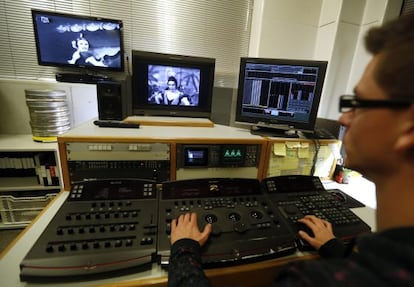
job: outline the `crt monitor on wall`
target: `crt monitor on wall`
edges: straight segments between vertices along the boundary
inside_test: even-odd
[[[326,71],[327,65],[326,61],[259,58],[253,58],[241,57],[237,101],[236,122],[241,123],[247,123],[252,125],[252,131],[262,131],[277,135],[289,135],[291,132],[296,133],[296,131],[313,132]]]
[[[122,20],[106,19],[96,17],[57,13],[48,11],[32,10],[32,17],[39,65],[43,65],[59,67],[66,67],[87,68],[91,70],[99,70],[124,71],[123,50]]]
[[[199,57],[158,53],[134,50],[132,53],[132,68],[133,72],[132,81],[133,88],[132,97],[132,101],[133,115],[168,116],[196,117],[205,118],[209,118],[211,114],[211,107],[214,82],[215,62],[214,58]]]

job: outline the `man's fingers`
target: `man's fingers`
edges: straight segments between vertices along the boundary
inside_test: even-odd
[[[197,224],[197,214],[195,213],[191,213],[190,216],[190,221],[196,224]]]
[[[174,218],[171,222],[171,232],[174,232],[176,228],[177,224],[177,220],[175,219]]]

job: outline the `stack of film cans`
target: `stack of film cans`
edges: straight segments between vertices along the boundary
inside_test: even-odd
[[[71,127],[70,112],[67,101],[66,92],[61,90],[25,90],[26,100],[30,115],[30,122],[33,140],[39,142],[56,142],[58,136],[68,131]]]

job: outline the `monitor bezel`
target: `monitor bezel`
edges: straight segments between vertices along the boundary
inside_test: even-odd
[[[241,57],[240,64],[236,109],[235,120],[236,124],[245,124],[256,127],[260,127],[272,129],[291,131],[300,131],[308,133],[312,133],[314,130],[318,111],[325,79],[328,62],[326,61],[313,60],[295,59],[273,58]],[[291,121],[276,118],[253,116],[250,114],[246,114],[242,113],[242,109],[243,103],[246,65],[251,63],[256,64],[285,65],[298,66],[318,67],[318,73],[314,97],[311,110],[309,114],[308,122]]]
[[[210,118],[214,85],[215,67],[215,59],[206,57],[193,56],[161,53],[136,50],[132,50],[132,115],[157,116],[190,117],[197,118]],[[199,98],[200,102],[198,106],[168,105],[162,105],[152,104],[148,102],[148,65],[154,65],[180,67],[187,68],[200,69],[200,90]]]
[[[64,13],[44,10],[33,9],[31,10],[34,36],[35,40],[37,60],[39,65],[44,66],[48,66],[64,68],[82,69],[87,70],[101,72],[106,71],[121,72],[125,72],[124,53],[125,53],[124,46],[123,24],[122,20],[92,16],[81,15],[68,13]],[[42,54],[40,39],[38,32],[39,31],[36,19],[37,15],[43,15],[53,17],[64,17],[76,20],[82,20],[114,23],[118,24],[120,28],[119,31],[120,51],[121,59],[120,63],[120,67],[106,67],[89,65],[75,64],[56,62],[44,60],[44,56]]]

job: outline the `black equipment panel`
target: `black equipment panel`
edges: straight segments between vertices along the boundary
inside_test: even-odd
[[[73,276],[100,273],[145,265],[154,261],[156,252],[156,246],[158,206],[157,184],[153,181],[130,179],[110,179],[73,183],[68,197],[24,259],[20,265],[22,279],[36,277]]]
[[[345,199],[341,198],[335,193],[326,191],[318,176],[290,175],[288,176],[278,176],[267,178],[262,181],[263,188],[268,195],[272,203],[288,221],[290,226],[296,235],[299,228],[311,233],[311,230],[302,224],[298,223],[297,220],[309,214],[315,215],[332,223],[334,233],[337,237],[342,239],[346,243],[351,242],[357,235],[370,232],[371,228],[364,221],[351,211]],[[308,243],[297,237],[298,248],[301,250],[314,250]],[[347,200],[352,200],[349,196]]]
[[[202,259],[204,267],[213,267],[243,263],[288,255],[296,252],[295,238],[280,213],[269,204],[265,196],[261,193],[259,180],[253,179],[213,179],[186,180],[163,183],[159,206],[158,242],[157,246],[160,264],[165,267],[168,265],[170,250],[170,243],[171,221],[180,215],[189,212],[197,212],[199,228],[203,229],[207,222],[212,224],[212,233],[207,243],[202,248]]]

